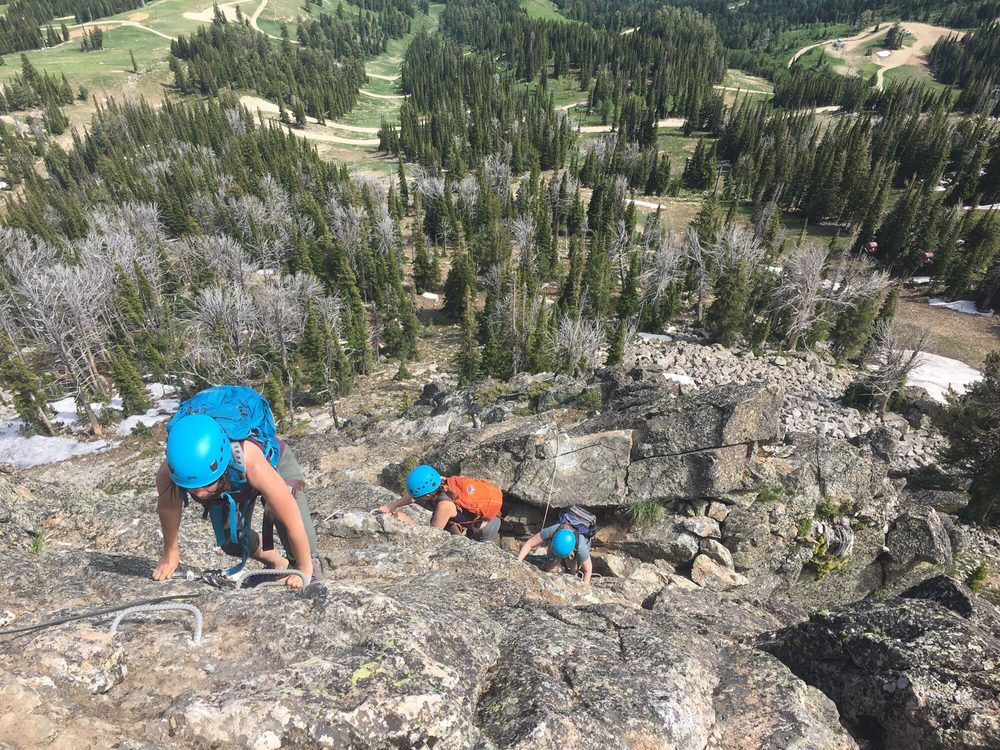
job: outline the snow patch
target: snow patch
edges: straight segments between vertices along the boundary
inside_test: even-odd
[[[151,427],[170,418],[168,415],[158,414],[156,409],[151,409],[144,415],[133,415],[121,421],[117,426],[116,433],[121,436],[127,436],[131,434],[133,429],[141,424],[147,427]]]
[[[647,342],[666,343],[672,342],[674,339],[670,335],[647,333],[641,332],[637,334],[640,339]]]
[[[425,299],[433,301],[437,301],[441,298],[438,294],[430,292],[425,292],[420,295]]]
[[[0,420],[0,463],[12,463],[23,468],[58,462],[74,457],[98,452],[119,445],[116,441],[104,440],[84,441],[62,436],[50,437],[42,435],[25,436],[21,433],[25,425],[20,418],[8,417]],[[138,424],[152,426],[167,420],[179,407],[179,399],[170,397],[177,392],[174,387],[152,382],[145,387],[155,405],[144,414],[127,417],[116,426],[116,434],[127,437]],[[74,398],[67,397],[48,403],[55,415],[51,420],[55,424],[70,427],[79,422]],[[90,405],[97,415],[105,407],[120,411],[124,408],[120,397],[114,397],[109,404],[96,403]]]
[[[662,374],[666,380],[681,383],[679,384],[694,386],[696,381],[690,376],[682,374],[672,373],[667,372]]]
[[[968,300],[957,300],[950,302],[942,299],[932,298],[927,302],[932,306],[941,307],[962,313],[992,318],[993,314],[989,312],[982,312],[978,311],[974,301]]]
[[[876,52],[876,55],[881,58],[887,58],[891,56],[892,52],[888,50],[880,50]]]
[[[920,387],[926,390],[932,399],[941,403],[946,403],[945,395],[950,389],[961,396],[970,385],[982,379],[982,375],[979,371],[960,361],[938,355],[922,352],[918,356],[918,364],[907,376],[907,385]]]
[[[77,456],[93,453],[117,444],[104,440],[98,440],[90,442],[82,442],[71,438],[36,435],[28,437],[22,435],[23,422],[19,419],[0,422],[0,463],[12,463],[22,468],[27,468],[42,464],[53,463]]]
[[[910,278],[910,283],[918,285],[925,285],[931,283],[931,276],[916,276]]]

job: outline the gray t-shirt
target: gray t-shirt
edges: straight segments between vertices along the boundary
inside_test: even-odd
[[[586,562],[590,557],[590,546],[589,541],[584,535],[574,531],[577,539],[576,550],[576,557],[580,563]],[[541,539],[545,542],[550,541],[555,534],[560,529],[560,524],[554,524],[541,530],[540,535]]]

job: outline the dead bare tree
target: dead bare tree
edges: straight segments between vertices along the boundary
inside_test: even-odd
[[[658,303],[668,294],[673,284],[683,278],[683,269],[686,256],[685,247],[677,243],[668,235],[662,235],[650,256],[644,263],[644,272],[641,278],[645,299],[653,304]]]
[[[865,390],[871,399],[872,407],[880,414],[885,412],[890,399],[905,382],[907,377],[920,363],[921,356],[926,350],[930,341],[931,335],[929,330],[902,325],[892,320],[881,320],[876,325],[865,362],[869,371],[864,384]]]
[[[258,350],[263,331],[257,304],[245,288],[238,286],[213,286],[201,290],[196,297],[188,321],[186,341],[187,347],[186,356],[195,373],[207,381],[217,383],[229,381],[247,382],[261,370],[262,360]]]
[[[699,322],[703,321],[705,301],[709,293],[711,284],[711,248],[702,242],[695,227],[689,227],[684,237],[683,248],[685,258],[691,265],[695,272],[696,296],[697,300],[696,309],[696,318]]]
[[[831,267],[827,275],[828,248],[811,243],[795,248],[786,260],[773,296],[772,310],[785,320],[787,349],[793,350],[797,347],[801,337],[818,323],[829,323],[836,314],[864,299],[880,293],[889,286],[890,280],[887,273],[875,270],[871,263],[862,259],[856,259]]]
[[[261,283],[251,288],[251,294],[257,305],[262,332],[269,346],[277,352],[281,365],[281,372],[288,390],[288,412],[294,422],[295,376],[291,363],[291,345],[300,339],[304,331],[308,306],[316,302],[322,295],[322,286],[318,279],[310,274],[299,273],[292,276],[277,274],[265,277]]]
[[[566,315],[560,317],[557,328],[556,347],[560,360],[574,367],[589,368],[598,365],[601,360],[601,351],[606,345],[605,333],[599,320],[585,317],[581,314],[575,317]]]

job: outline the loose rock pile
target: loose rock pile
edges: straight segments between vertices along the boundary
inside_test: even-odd
[[[840,399],[847,387],[859,374],[857,367],[840,365],[814,352],[755,355],[752,351],[730,349],[719,345],[705,345],[680,340],[670,341],[637,341],[630,350],[630,364],[640,368],[662,371],[665,380],[679,384],[682,392],[734,383],[743,384],[756,382],[777,383],[785,389],[786,399],[780,418],[786,431],[810,433],[852,440],[886,425],[892,430],[899,445],[894,452],[896,469],[908,471],[932,465],[942,439],[918,413],[912,424],[898,415],[890,414],[883,418],[841,405]]]

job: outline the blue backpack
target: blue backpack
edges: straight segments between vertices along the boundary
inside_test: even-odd
[[[597,532],[597,519],[595,515],[577,505],[573,505],[561,514],[558,521],[559,525],[567,525],[571,527],[573,531],[585,537],[589,542]]]
[[[234,575],[244,566],[249,556],[247,524],[231,492],[239,492],[249,487],[240,441],[249,439],[257,443],[268,462],[276,469],[281,457],[281,444],[277,437],[274,419],[268,400],[255,390],[245,386],[222,385],[203,390],[180,404],[177,412],[166,426],[168,432],[177,420],[189,415],[202,414],[212,417],[219,425],[232,443],[233,459],[226,472],[232,491],[222,493],[222,501],[206,505],[206,515],[211,518],[219,547],[227,543],[225,531],[227,514],[229,522],[229,543],[242,545],[243,558],[240,564],[226,571],[227,575]]]

